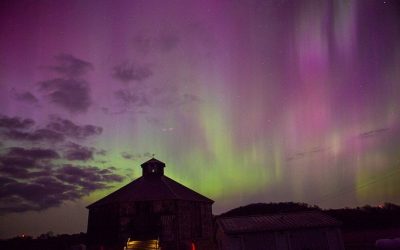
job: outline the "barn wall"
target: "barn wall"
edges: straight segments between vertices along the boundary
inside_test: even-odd
[[[199,202],[174,200],[165,200],[163,201],[143,201],[127,202],[92,208],[89,210],[88,227],[88,235],[91,242],[109,244],[115,244],[120,245],[126,243],[127,239],[132,236],[135,229],[134,225],[141,223],[146,226],[145,218],[155,218],[160,226],[159,236],[162,241],[171,242],[177,241],[176,245],[180,242],[198,242],[202,244],[207,244],[204,240],[212,242],[213,232],[211,204]]]
[[[89,246],[94,244],[107,246],[108,245],[115,245],[118,241],[118,233],[119,229],[118,216],[119,218],[118,211],[119,209],[117,204],[93,208],[89,210],[88,229],[88,236]]]
[[[160,200],[156,201],[146,201],[126,202],[121,204],[120,209],[120,215],[119,219],[120,227],[120,238],[126,239],[135,232],[131,230],[134,230],[133,224],[138,223],[139,220],[146,225],[145,219],[151,219],[151,223],[159,225],[160,230],[155,237],[160,237],[161,241],[162,240],[170,241],[175,240],[176,236],[174,233],[177,227],[176,222],[176,216],[177,212],[176,209],[175,202],[170,200]]]
[[[214,231],[212,220],[213,220],[212,215],[212,209],[211,204],[207,203],[202,203],[201,205],[201,209],[202,227],[202,232],[203,238],[209,238],[211,239],[213,237]]]
[[[177,201],[178,211],[179,237],[182,240],[205,239],[203,238],[210,239],[213,237],[212,214],[211,209],[211,205],[206,203],[189,201]]]

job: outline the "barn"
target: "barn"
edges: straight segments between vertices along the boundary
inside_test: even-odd
[[[344,250],[344,247],[339,227],[340,223],[334,219],[320,212],[313,211],[301,212],[281,214],[234,217],[226,218],[222,217],[217,219],[217,231],[216,236],[219,250]]]
[[[148,243],[148,248],[162,246],[162,250],[183,250],[188,248],[207,249],[207,245],[212,244],[213,235],[212,214],[212,200],[192,190],[164,175],[165,163],[153,158],[141,164],[142,176],[114,192],[88,206],[89,211],[87,232],[88,238],[88,249],[116,250],[129,249],[136,249],[135,245],[145,248]]]

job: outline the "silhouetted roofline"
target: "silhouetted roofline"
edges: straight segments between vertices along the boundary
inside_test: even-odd
[[[148,165],[150,163],[155,163],[159,164],[164,167],[167,165],[163,162],[153,157],[154,158],[152,158],[145,162],[141,164],[141,167]]]
[[[141,164],[143,171],[142,176],[134,180],[126,185],[106,196],[87,206],[88,209],[96,206],[100,206],[112,203],[119,203],[140,201],[163,200],[182,200],[209,203],[213,203],[214,201],[190,189],[168,177],[164,175],[163,167],[164,168],[166,164],[154,158],[151,159]]]
[[[199,202],[206,203],[214,203],[214,201],[181,184],[164,175],[165,176],[155,179],[149,179],[142,177],[144,176],[138,178],[117,190],[95,202],[87,206],[88,209],[98,206],[101,206],[113,203],[119,203],[141,201],[168,200],[178,200]]]

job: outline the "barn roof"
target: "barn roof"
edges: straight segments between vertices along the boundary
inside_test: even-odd
[[[87,207],[89,209],[94,207],[112,203],[116,203],[136,201],[166,200],[184,200],[201,202],[212,203],[214,201],[190,189],[166,176],[162,175],[157,178],[146,178],[142,176],[107,196],[93,203]]]
[[[141,164],[142,167],[145,166],[152,164],[156,164],[162,167],[165,167],[165,163],[157,159],[153,158],[152,158],[147,161]]]
[[[269,215],[261,215],[237,217],[218,218],[217,223],[224,232],[228,234],[234,234],[254,232],[265,231],[276,231],[296,229],[306,228],[329,227],[339,226],[340,222],[329,216],[321,212],[315,211],[308,211],[306,212],[300,212]]]

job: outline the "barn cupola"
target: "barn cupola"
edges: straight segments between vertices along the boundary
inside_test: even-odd
[[[154,158],[151,159],[141,164],[142,170],[142,176],[145,177],[159,177],[164,175],[164,171],[165,163],[162,162]]]

